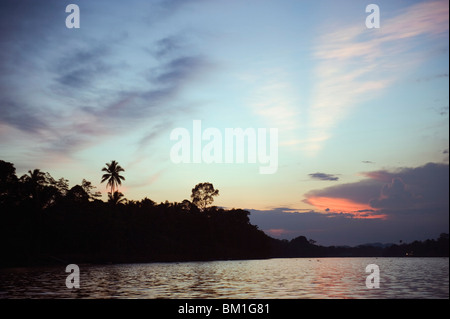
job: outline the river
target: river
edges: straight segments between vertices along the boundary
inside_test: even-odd
[[[168,263],[97,265],[80,264],[79,288],[67,289],[66,278],[69,274],[65,272],[65,266],[0,269],[0,299],[27,298],[149,298],[191,299],[198,298],[280,299],[303,298],[321,299],[328,298],[380,298],[384,299],[399,298],[449,298],[449,258],[284,258],[278,259]],[[365,269],[370,263],[379,266],[379,288],[367,288],[366,279],[370,274]]]

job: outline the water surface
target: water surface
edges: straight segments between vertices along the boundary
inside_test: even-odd
[[[277,299],[298,298],[449,298],[449,258],[294,258],[288,259],[249,260],[198,262],[101,265],[80,265],[80,289],[68,289],[65,283],[67,275],[64,266],[0,269],[0,298],[195,298],[241,298],[245,299],[264,298]],[[366,288],[366,278],[369,274],[364,271],[368,264],[377,264],[380,269],[380,289],[370,289]]]

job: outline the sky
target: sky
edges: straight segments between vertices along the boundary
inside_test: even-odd
[[[323,245],[354,245],[371,242],[395,243],[434,238],[449,230],[449,93],[449,26],[448,1],[360,1],[238,0],[80,1],[58,1],[5,0],[0,5],[0,159],[14,163],[18,177],[34,168],[68,179],[70,188],[85,179],[92,182],[106,199],[107,188],[100,182],[104,165],[115,159],[124,169],[125,180],[119,190],[131,201],[147,197],[157,202],[179,202],[190,198],[191,190],[198,182],[211,182],[220,192],[213,205],[250,210],[251,222],[273,237],[287,239],[303,235]],[[265,146],[267,156],[272,145],[276,168],[271,174],[261,174],[260,168],[269,165],[259,155],[250,161],[251,143],[244,144],[244,161],[215,161],[208,163],[200,156],[200,163],[175,161],[170,153],[181,139],[171,139],[171,133],[180,128],[187,132],[190,152],[195,157],[194,144],[203,149],[214,144],[213,154],[224,159],[230,150],[225,144],[227,130],[241,128],[255,133],[258,151]],[[78,4],[80,12],[80,28],[66,28],[66,5]],[[380,14],[380,28],[368,28],[366,6],[370,3],[378,4]],[[195,123],[200,123],[203,140],[195,142]],[[269,138],[270,128],[277,131],[276,145]],[[268,135],[265,144],[260,141],[264,128]],[[205,138],[205,130],[216,134]]]

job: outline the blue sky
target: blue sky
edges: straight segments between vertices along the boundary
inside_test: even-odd
[[[211,182],[221,191],[215,205],[252,209],[252,220],[271,235],[288,238],[304,234],[324,244],[334,243],[351,244],[373,240],[384,241],[426,239],[448,230],[448,194],[424,199],[425,189],[445,189],[445,181],[425,178],[422,172],[448,172],[448,5],[445,1],[377,1],[381,14],[381,29],[366,29],[366,3],[359,1],[134,1],[117,1],[2,1],[0,13],[0,137],[1,159],[15,163],[18,176],[35,167],[48,172],[55,178],[66,177],[72,187],[86,177],[106,195],[106,187],[100,183],[101,169],[107,161],[116,160],[125,168],[126,179],[121,190],[127,198],[136,200],[148,197],[156,201],[181,201],[189,197],[191,188],[199,182]],[[271,175],[258,174],[258,164],[174,164],[170,159],[170,132],[179,126],[192,130],[193,120],[201,120],[204,128],[279,128],[278,171]],[[390,197],[382,192],[390,186],[404,190],[405,205],[375,207],[377,202]],[[80,29],[67,29],[65,7],[70,3],[78,4],[81,12]],[[371,184],[364,196],[356,197],[343,190]],[[411,213],[403,227],[398,211],[412,212],[423,209],[423,215]],[[430,215],[429,204],[439,212]],[[409,197],[423,200],[411,202]]]

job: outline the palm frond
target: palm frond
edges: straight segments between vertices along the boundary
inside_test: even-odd
[[[121,186],[121,181],[126,179],[123,176],[119,175],[119,171],[120,172],[126,171],[114,160],[112,160],[111,163],[105,163],[106,167],[102,167],[102,171],[107,172],[107,174],[103,174],[101,182],[103,182],[108,181],[106,186],[111,188],[111,193],[114,193],[114,191],[120,184]]]

